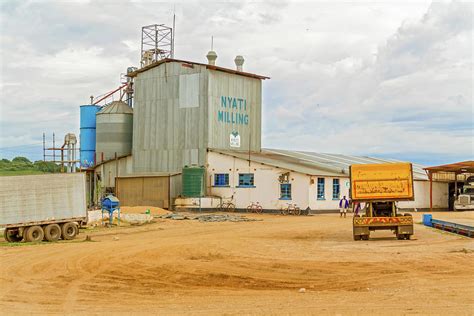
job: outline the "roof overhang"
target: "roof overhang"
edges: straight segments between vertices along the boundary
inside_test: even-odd
[[[270,77],[260,75],[246,72],[239,71],[227,68],[217,66],[213,65],[199,63],[183,60],[167,58],[154,62],[151,64],[141,68],[133,72],[127,74],[128,77],[135,77],[139,74],[146,71],[159,66],[163,64],[168,63],[175,62],[184,64],[183,66],[192,68],[194,64],[195,65],[205,66],[207,69],[224,72],[242,76],[249,77],[262,80],[270,79]]]
[[[423,168],[427,171],[431,173],[442,172],[449,172],[458,174],[465,173],[474,173],[474,161],[462,161],[464,162],[459,162],[443,165],[429,167]]]

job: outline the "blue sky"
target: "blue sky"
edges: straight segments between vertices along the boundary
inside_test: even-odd
[[[172,24],[173,7],[176,12],[176,58],[206,63],[205,56],[210,47],[210,37],[214,35],[214,48],[218,55],[217,65],[234,68],[233,58],[239,54],[245,57],[244,70],[272,77],[263,84],[263,147],[384,157],[412,161],[428,165],[474,159],[474,146],[472,4],[464,2],[399,1],[307,2],[292,1],[262,2],[182,2],[123,1],[1,1],[1,8],[1,65],[0,156],[10,158],[22,154],[34,160],[42,158],[42,133],[46,132],[49,141],[54,131],[59,142],[67,132],[79,133],[79,105],[89,103],[89,95],[99,95],[119,86],[121,73],[129,66],[139,64],[140,26],[156,23]]]

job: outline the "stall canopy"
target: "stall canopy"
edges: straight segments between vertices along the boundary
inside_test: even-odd
[[[474,174],[474,161],[470,160],[471,161],[466,161],[443,165],[428,167],[424,168],[428,174],[429,179],[430,183],[430,208],[432,212],[433,201],[432,196],[432,187],[433,175],[439,173],[445,173],[454,174],[455,191],[457,195],[457,175],[462,174]]]

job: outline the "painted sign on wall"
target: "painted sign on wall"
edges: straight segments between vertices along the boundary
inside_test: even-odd
[[[249,121],[249,118],[247,106],[247,100],[243,98],[239,98],[228,96],[221,96],[221,105],[220,110],[218,110],[217,116],[218,122],[221,122],[227,124],[248,125]]]
[[[230,147],[240,148],[240,140],[241,140],[240,136],[238,132],[232,132],[230,135]]]

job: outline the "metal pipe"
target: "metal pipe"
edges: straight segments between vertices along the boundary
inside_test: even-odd
[[[124,84],[116,89],[108,93],[104,96],[98,100],[93,103],[93,105],[96,105],[102,101],[106,99],[110,96],[128,85],[126,84],[128,83]]]

